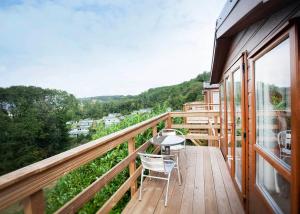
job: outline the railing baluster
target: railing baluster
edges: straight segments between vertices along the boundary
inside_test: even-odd
[[[214,119],[214,124],[215,126],[218,122],[218,116],[215,116]],[[214,146],[217,147],[218,147],[218,141],[214,141]],[[218,129],[215,129],[215,135],[218,136]]]
[[[212,124],[210,120],[210,118],[208,118],[208,123],[210,126],[210,128],[208,130],[208,135],[211,136],[212,136],[212,125],[211,127]],[[212,146],[212,142],[214,141],[209,139],[208,142],[208,146]]]
[[[128,141],[128,155],[132,154],[135,150],[135,140],[134,138],[130,138]],[[131,161],[129,165],[129,172],[130,176],[133,176],[135,172],[136,168],[136,166],[135,159]],[[131,196],[132,198],[135,193],[137,189],[137,181],[134,181],[131,185]]]
[[[170,113],[166,121],[165,127],[167,128],[171,128],[172,124],[172,116],[171,118]]]
[[[43,190],[39,190],[39,191],[29,196],[25,199],[23,203],[24,203],[24,213],[27,214],[43,214],[45,211],[45,204]]]
[[[152,135],[153,137],[157,135],[157,125],[156,125],[152,127]]]

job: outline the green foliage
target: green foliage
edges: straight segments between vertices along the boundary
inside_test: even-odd
[[[143,108],[151,108],[160,104],[164,104],[170,107],[175,110],[181,109],[183,104],[189,102],[200,100],[199,101],[203,100],[202,90],[203,88],[203,82],[209,81],[210,76],[210,72],[204,72],[195,78],[177,85],[154,88],[147,90],[147,91],[135,96],[106,96],[96,97],[81,99],[81,108],[83,117],[101,118],[109,113],[118,112],[118,113],[127,114],[135,110]]]
[[[4,174],[14,170],[51,156],[65,150],[69,145],[66,123],[69,120],[76,117],[76,112],[78,112],[78,103],[75,97],[63,91],[44,89],[36,87],[15,86],[8,88],[0,88],[0,174]]]
[[[94,181],[122,160],[128,155],[128,151],[127,144],[125,143],[118,146],[104,155],[85,165],[75,170],[58,180],[56,184],[53,188],[47,190],[47,213],[52,213],[75,196]],[[96,194],[94,198],[87,203],[78,213],[95,213],[116,191],[126,180],[129,176],[128,169],[125,169],[100,191]],[[92,138],[97,139],[143,121],[166,111],[165,106],[156,106],[153,112],[144,114],[139,114],[127,116],[121,123],[106,128],[100,124]],[[136,147],[138,147],[144,143],[148,139],[152,137],[151,128],[136,136]],[[120,213],[130,198],[128,192],[111,212],[114,213]],[[160,130],[164,124],[159,124],[159,128]]]

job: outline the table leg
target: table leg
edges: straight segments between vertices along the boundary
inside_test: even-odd
[[[166,155],[170,155],[170,146],[165,146],[165,153]]]

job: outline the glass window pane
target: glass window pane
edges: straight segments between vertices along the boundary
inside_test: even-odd
[[[224,98],[225,100],[224,93],[224,87],[223,82],[220,86],[220,100],[221,116],[221,135],[224,136],[225,134],[225,109],[224,100],[225,102]]]
[[[284,213],[290,213],[290,183],[281,175],[265,160],[260,156],[257,153],[256,158],[257,161],[256,166],[256,182],[257,184],[267,196],[269,200],[278,211]]]
[[[241,189],[242,171],[242,159],[241,161],[242,155],[242,125],[241,104],[241,89],[242,91],[241,84],[241,72],[242,71],[238,70],[234,73],[233,79],[234,83],[234,116],[235,124],[234,122],[235,130],[235,158],[234,156],[235,164],[235,178],[240,189]]]
[[[218,99],[220,99],[219,96],[219,92],[217,91],[213,92],[212,91],[213,104],[217,104],[217,105],[213,105],[213,110],[215,111],[219,111],[219,106],[218,106],[220,100]]]
[[[289,39],[287,39],[279,44],[256,61],[255,62],[255,72],[256,94],[256,131],[257,135],[256,142],[269,152],[275,155],[282,161],[289,165],[291,161],[291,148],[292,144],[291,139],[291,119],[290,74],[290,56]]]
[[[225,129],[225,102],[224,98],[225,100],[224,91],[224,84],[223,82],[220,86],[220,101],[221,117],[221,135],[222,145],[224,145]]]
[[[229,167],[231,164],[232,157],[231,146],[232,145],[231,138],[232,125],[231,112],[230,104],[231,102],[231,83],[230,78],[227,78],[226,81],[226,100],[227,118],[227,148],[228,146],[227,153],[227,157],[229,161],[228,160]]]

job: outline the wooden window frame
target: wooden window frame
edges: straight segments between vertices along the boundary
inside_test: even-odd
[[[226,131],[225,132],[226,126],[225,126],[223,131],[223,125],[225,125],[226,110],[225,101],[226,96],[225,95],[225,82],[223,79],[220,83],[219,95],[219,99],[220,107],[219,106],[220,114],[220,133],[221,139],[220,137],[221,143],[220,141],[221,145],[220,145],[223,156],[226,160],[227,154],[227,150],[225,145]],[[223,86],[223,104],[222,101],[221,86],[222,88]],[[222,111],[224,111],[224,119],[222,116]],[[223,108],[225,109],[222,109],[222,105],[223,105]],[[224,133],[222,132],[224,131]],[[223,149],[224,148],[226,149]]]
[[[271,211],[277,211],[277,208],[262,189],[256,182],[256,154],[260,155],[265,160],[287,180],[290,184],[290,197],[291,213],[297,213],[300,208],[299,201],[300,203],[300,174],[299,169],[300,159],[299,154],[300,156],[300,139],[300,133],[300,126],[299,122],[300,118],[299,112],[300,108],[300,102],[297,98],[297,94],[299,97],[299,92],[296,91],[300,89],[300,87],[296,85],[300,83],[299,64],[299,45],[298,41],[299,37],[297,25],[293,25],[283,32],[278,32],[275,36],[268,41],[266,45],[249,56],[250,71],[252,76],[252,85],[253,91],[251,99],[253,120],[252,127],[252,136],[249,136],[253,142],[252,159],[252,173],[253,177],[251,182],[254,189],[258,194],[266,206]],[[293,119],[291,121],[291,130],[294,130],[292,136],[293,147],[292,148],[291,163],[290,170],[286,165],[281,162],[272,154],[264,150],[262,146],[256,144],[256,98],[255,75],[255,68],[254,64],[256,60],[260,58],[282,42],[287,39],[289,37],[290,59],[291,91],[291,115],[293,115]]]

